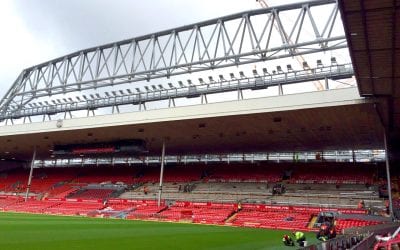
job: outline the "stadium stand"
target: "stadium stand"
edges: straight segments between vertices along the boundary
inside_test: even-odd
[[[0,198],[0,209],[6,211],[70,215],[76,215],[171,221],[182,221],[196,223],[219,224],[243,227],[274,228],[309,231],[317,229],[312,227],[313,220],[322,209],[335,211],[340,208],[349,213],[355,213],[358,204],[361,199],[365,206],[381,210],[385,210],[384,199],[379,197],[379,180],[374,179],[375,169],[368,165],[359,167],[365,169],[362,175],[358,174],[356,166],[336,165],[326,173],[327,169],[326,164],[294,165],[285,163],[281,164],[253,165],[249,164],[168,166],[165,170],[162,205],[158,207],[156,201],[159,188],[159,168],[150,166],[138,169],[125,167],[64,168],[59,169],[45,168],[36,170],[32,183],[33,196],[26,201],[16,192],[19,188],[23,193],[28,174],[28,170],[10,170],[2,174],[2,192],[9,195]],[[355,218],[338,219],[336,223],[339,230],[356,226],[372,225],[380,223],[372,220]],[[276,183],[285,186],[284,193],[272,194]]]

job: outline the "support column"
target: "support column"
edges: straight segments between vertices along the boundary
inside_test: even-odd
[[[389,204],[389,208],[390,216],[393,220],[394,219],[393,206],[392,202],[391,185],[390,169],[389,158],[389,153],[387,139],[386,131],[384,129],[384,136],[385,154],[386,169],[387,181],[387,185]]]
[[[25,202],[27,201],[29,194],[30,187],[33,173],[33,169],[34,163],[36,156],[36,147],[34,147],[34,148],[31,164],[30,168],[30,172],[28,181],[26,193],[25,198]]]
[[[162,150],[161,161],[160,179],[159,187],[158,198],[158,207],[160,207],[161,203],[162,192],[163,182],[164,167],[165,157],[165,140],[163,140]]]

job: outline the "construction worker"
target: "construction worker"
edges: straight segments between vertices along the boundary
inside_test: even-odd
[[[282,239],[282,243],[283,242],[285,246],[294,246],[294,243],[291,237],[290,236],[285,234]]]
[[[299,245],[300,246],[304,246],[304,242],[306,239],[305,234],[303,232],[299,231],[295,232],[297,231],[293,231],[292,233],[294,236],[296,241]]]

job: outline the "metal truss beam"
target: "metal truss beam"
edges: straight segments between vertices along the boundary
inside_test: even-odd
[[[0,114],[4,116],[13,110],[22,111],[26,105],[41,96],[49,96],[105,87],[171,76],[263,61],[348,47],[344,34],[333,35],[332,30],[338,21],[341,26],[336,0],[318,0],[249,11],[214,19],[156,33],[82,50],[32,67],[25,69],[20,75],[0,102]],[[315,20],[312,11],[319,11],[318,6],[326,6],[330,11],[323,20]],[[285,25],[281,17],[286,12],[295,13],[297,17],[295,23]],[[304,39],[299,39],[304,32],[305,22],[312,26],[312,32]],[[17,109],[10,109],[11,105]],[[277,26],[278,30],[272,29]]]
[[[42,115],[53,115],[59,113],[64,113],[81,110],[95,110],[99,108],[110,107],[117,107],[120,105],[127,105],[131,104],[138,105],[154,101],[169,100],[177,98],[184,98],[199,97],[219,93],[249,89],[263,89],[274,86],[279,86],[296,83],[327,79],[333,79],[337,80],[341,79],[350,78],[354,75],[353,69],[351,64],[339,65],[327,66],[297,71],[281,72],[268,73],[266,69],[259,73],[254,70],[252,77],[246,77],[243,75],[237,78],[232,75],[230,80],[226,80],[222,75],[218,81],[209,81],[199,85],[191,84],[177,88],[172,87],[168,89],[164,87],[156,90],[149,89],[145,92],[128,94],[124,95],[118,95],[102,98],[98,98],[67,103],[28,108],[7,112],[3,115],[0,115],[0,120],[9,119],[14,119]]]

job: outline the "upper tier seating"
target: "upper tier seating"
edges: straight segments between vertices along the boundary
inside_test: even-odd
[[[373,166],[357,164],[350,165],[348,164],[344,165],[346,166],[334,164],[314,164],[312,165],[302,165],[293,169],[293,173],[290,182],[293,183],[320,183],[343,184],[370,184],[374,183],[374,170]]]

